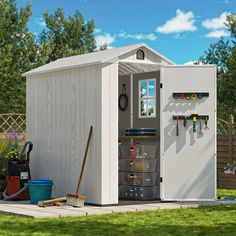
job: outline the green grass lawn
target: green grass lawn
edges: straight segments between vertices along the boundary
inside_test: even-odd
[[[236,191],[234,188],[233,190],[229,189],[218,189],[217,192],[218,197],[235,197],[236,199]]]
[[[73,218],[50,219],[36,220],[26,218],[7,215],[0,215],[0,235],[84,235],[91,235],[95,236],[100,235],[127,235],[132,236],[145,235],[201,235],[236,235],[236,205],[229,205],[227,206],[204,207],[193,209],[181,209],[157,211],[150,211],[135,213],[121,213],[105,215]],[[229,191],[227,190],[219,190],[218,194],[221,196],[236,196],[236,190]]]

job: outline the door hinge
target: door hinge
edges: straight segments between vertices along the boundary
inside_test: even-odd
[[[163,84],[161,82],[160,84],[160,88],[163,88]]]
[[[161,176],[160,178],[160,182],[163,182],[163,178]]]

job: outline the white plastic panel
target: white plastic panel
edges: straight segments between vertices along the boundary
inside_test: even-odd
[[[161,89],[161,105],[162,109],[161,118],[161,174],[163,181],[161,184],[161,196],[162,200],[214,200],[216,197],[216,70],[215,66],[163,66],[161,73],[161,81],[163,84],[163,89]],[[193,134],[192,120],[187,121],[187,129],[183,125],[183,121],[179,120],[179,136],[176,136],[176,121],[173,120],[173,115],[190,115],[194,113],[201,115],[209,115],[208,125],[210,130],[204,130],[204,122],[202,122],[202,134],[199,134],[200,125],[197,121],[197,132]],[[174,99],[172,95],[176,92],[209,92],[209,97],[195,100],[186,100]]]

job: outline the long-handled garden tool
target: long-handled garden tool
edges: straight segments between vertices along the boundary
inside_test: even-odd
[[[61,202],[66,202],[66,197],[60,197],[62,198],[57,198],[49,200],[41,201],[38,202],[38,206],[41,207],[45,207]]]
[[[196,132],[196,128],[197,116],[198,115],[194,114],[192,115],[193,127],[193,132],[195,133]]]
[[[204,130],[208,130],[209,129],[208,124],[208,117],[205,117],[205,125]]]
[[[86,198],[86,196],[80,195],[80,190],[83,174],[87,157],[87,155],[91,139],[92,135],[93,128],[91,125],[88,138],[84,155],[82,166],[78,183],[76,193],[74,194],[67,194],[67,205],[70,205],[76,207],[84,207],[84,203]]]
[[[176,120],[176,136],[179,136],[179,117],[177,115]]]
[[[203,120],[199,119],[199,135],[202,135],[203,134],[202,129],[202,121]]]

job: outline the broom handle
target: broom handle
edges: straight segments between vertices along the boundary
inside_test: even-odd
[[[88,138],[85,151],[83,161],[81,170],[79,179],[77,187],[76,194],[79,195],[80,189],[81,184],[84,170],[87,157],[87,155],[88,151],[91,138],[93,129],[93,128],[91,125]]]

